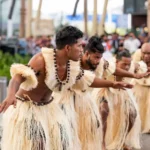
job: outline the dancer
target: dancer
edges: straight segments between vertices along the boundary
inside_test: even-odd
[[[149,76],[147,77],[139,80],[135,80],[133,81],[134,87],[133,92],[134,90],[134,95],[136,96],[137,102],[139,109],[140,115],[142,126],[142,133],[150,133],[150,120],[149,116],[150,112],[150,87],[149,89],[150,83],[150,78]],[[144,61],[146,65],[143,67],[143,71],[145,71],[149,72],[150,70],[150,45],[149,43],[145,43],[144,45],[143,43],[141,50],[139,50],[134,54],[133,59],[135,62]]]

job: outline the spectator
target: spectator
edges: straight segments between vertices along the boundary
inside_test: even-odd
[[[119,41],[118,34],[117,33],[113,33],[112,36],[112,46],[114,50],[114,51],[118,49],[119,45]]]
[[[35,54],[35,41],[34,41],[32,36],[31,35],[28,39],[27,37],[27,53],[31,55],[31,56]]]
[[[136,37],[133,32],[130,32],[128,37],[127,38],[124,42],[124,48],[128,50],[129,50],[130,54],[132,54],[140,47],[141,43],[140,42]]]

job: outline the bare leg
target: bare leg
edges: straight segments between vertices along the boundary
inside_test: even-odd
[[[129,126],[128,131],[129,133],[132,128],[135,122],[135,121],[137,114],[135,108],[131,107],[133,108],[130,108],[129,115]]]
[[[100,108],[99,109],[102,120],[103,132],[103,150],[107,149],[106,148],[105,143],[105,137],[107,126],[107,118],[109,113],[109,109],[107,101],[102,101],[100,104]]]
[[[134,125],[137,114],[135,108],[131,107],[129,113],[129,122],[128,133],[129,133],[133,126]],[[124,146],[123,150],[132,150],[132,149],[125,145]]]

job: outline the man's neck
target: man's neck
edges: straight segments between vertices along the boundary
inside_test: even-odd
[[[69,58],[68,58],[63,50],[57,50],[56,53],[56,58],[57,64],[60,66],[62,66],[66,65],[69,60]]]

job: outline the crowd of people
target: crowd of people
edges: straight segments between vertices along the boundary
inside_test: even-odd
[[[12,78],[9,84],[8,93],[6,98],[0,106],[0,112],[3,112],[3,123],[2,150],[91,150],[128,150],[141,148],[140,138],[142,133],[150,133],[150,126],[149,115],[150,113],[149,92],[150,81],[149,77],[150,73],[150,43],[147,41],[143,43],[135,37],[133,33],[129,33],[125,39],[119,38],[117,34],[113,34],[111,37],[107,36],[91,36],[88,40],[83,42],[83,34],[78,28],[71,26],[67,26],[60,30],[56,35],[54,48],[50,48],[49,42],[43,42],[40,47],[39,51],[33,56],[27,65],[23,64],[12,64],[10,71]],[[107,52],[112,56],[108,58]]]
[[[135,33],[131,31],[132,32],[127,33],[126,35],[122,36],[115,32],[116,33],[108,34],[106,33],[99,38],[101,38],[106,52],[109,52],[110,55],[116,55],[118,51],[125,49],[130,50],[128,51],[132,54],[139,48],[141,48],[142,44],[149,42],[150,42],[150,39],[147,32],[142,32],[136,36]],[[38,53],[42,47],[52,48],[56,48],[55,40],[55,36],[41,36],[35,37],[31,36],[27,38],[18,38],[18,52],[21,54],[28,54],[32,56]],[[6,37],[0,37],[0,44],[2,40],[6,40]],[[85,43],[87,43],[88,37],[84,37],[85,41]]]
[[[147,34],[139,34],[137,37],[134,32],[130,32],[123,36],[121,36],[117,33],[107,34],[102,35],[100,38],[102,39],[102,43],[104,47],[106,52],[108,52],[112,55],[116,55],[118,51],[125,49],[129,50],[130,54],[132,54],[139,48],[141,48],[142,44],[149,42],[150,42],[150,39]],[[41,48],[42,47],[55,48],[56,46],[55,41],[55,37],[48,36],[44,36],[36,37],[36,38],[31,36],[24,41],[24,39],[20,39],[19,41],[20,45],[25,51],[25,53],[33,55],[39,52]],[[85,39],[85,43],[87,43],[88,38],[83,38]],[[26,42],[26,44],[23,43]]]
[[[132,54],[139,48],[141,48],[142,44],[149,42],[150,42],[150,39],[148,35],[146,34],[142,35],[144,34],[140,34],[137,36],[133,33],[135,32],[130,32],[123,36],[120,36],[116,33],[115,33],[108,35],[102,35],[101,37],[103,40],[103,46],[106,47],[106,50],[111,52],[113,54],[117,54],[117,52],[123,49],[125,49],[129,50],[130,54]]]
[[[25,55],[27,54],[32,56],[38,53],[42,47],[47,47],[49,48],[54,47],[54,44],[52,36],[41,36],[35,37],[31,36],[27,38],[17,38],[13,37],[9,39],[8,39],[5,37],[0,37],[0,49],[1,49],[5,52],[5,49],[8,49],[7,52],[9,52],[9,45],[13,48],[12,45],[15,45],[16,47],[16,51],[21,55]],[[4,49],[3,50],[3,46],[6,46],[6,48]],[[11,46],[10,44],[11,42]]]

